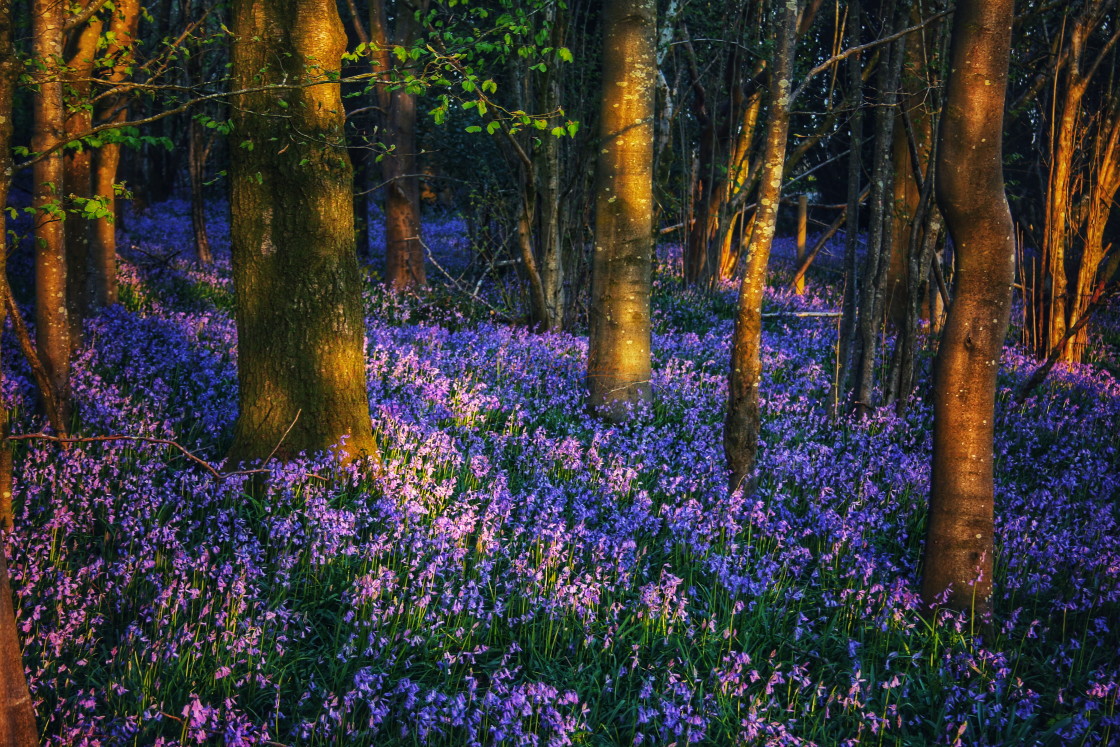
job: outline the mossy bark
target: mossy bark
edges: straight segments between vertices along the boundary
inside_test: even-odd
[[[346,37],[334,3],[323,0],[238,0],[233,4],[234,42],[231,57],[235,89],[266,88],[236,97],[231,162],[232,200],[231,238],[236,305],[240,407],[230,458],[235,462],[276,455],[280,458],[331,448],[345,438],[345,455],[375,454],[366,384],[365,338],[359,269],[354,251],[351,187],[352,173],[343,135],[344,113],[337,77]]]

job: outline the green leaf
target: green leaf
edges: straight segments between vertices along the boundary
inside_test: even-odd
[[[466,126],[465,131],[469,133],[478,133],[482,131],[482,127],[476,125]]]

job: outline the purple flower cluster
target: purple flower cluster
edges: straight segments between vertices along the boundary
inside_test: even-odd
[[[369,391],[384,470],[340,467],[321,455],[282,466],[265,482],[240,477],[217,482],[169,449],[132,443],[90,444],[67,449],[31,442],[17,452],[16,530],[7,547],[33,696],[47,744],[644,744],[853,744],[863,741],[928,744],[1108,744],[1119,739],[1120,453],[1114,431],[1120,419],[1120,386],[1104,373],[1061,372],[1021,408],[1008,405],[1010,389],[1032,364],[1011,350],[1004,361],[998,428],[997,607],[990,635],[973,636],[967,618],[945,614],[936,626],[922,616],[916,586],[929,474],[928,358],[916,402],[904,420],[882,412],[863,422],[831,422],[826,415],[836,329],[821,319],[769,318],[764,336],[763,442],[757,495],[727,494],[721,466],[722,411],[733,289],[705,298],[689,294],[664,274],[655,288],[655,406],[635,423],[610,427],[586,415],[582,386],[586,339],[473,321],[454,305],[433,311],[424,300],[367,290]],[[74,377],[83,431],[169,436],[218,462],[236,416],[235,333],[229,311],[228,251],[205,270],[190,262],[185,205],[171,203],[129,223],[148,242],[121,267],[127,305],[93,320]],[[836,302],[834,289],[803,297],[770,292],[769,307],[819,309]],[[435,252],[461,256],[453,222],[427,228]],[[29,399],[23,371],[7,370],[3,394],[17,405]]]

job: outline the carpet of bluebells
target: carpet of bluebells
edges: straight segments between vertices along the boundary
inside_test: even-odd
[[[1120,383],[1098,365],[1058,372],[1020,408],[1008,403],[1033,363],[1010,346],[1003,358],[997,433],[997,616],[982,632],[961,615],[927,620],[916,597],[930,454],[929,354],[913,404],[903,419],[885,411],[859,423],[826,416],[836,339],[835,319],[789,316],[766,319],[760,483],[754,495],[727,494],[722,471],[721,422],[734,295],[730,288],[708,297],[683,290],[665,258],[655,280],[654,406],[627,426],[609,426],[588,417],[583,404],[584,336],[532,333],[447,290],[416,297],[387,294],[368,270],[368,385],[383,469],[339,465],[320,455],[276,468],[269,480],[240,476],[218,481],[168,447],[123,442],[88,444],[63,451],[45,442],[20,442],[16,456],[16,530],[7,547],[29,680],[46,744],[647,745],[875,745],[1118,744],[1120,734]],[[172,202],[130,218],[123,236],[122,303],[90,322],[73,378],[81,433],[167,437],[220,464],[236,415],[236,347],[226,225],[217,209],[210,221],[219,261],[207,269],[194,262],[185,204]],[[450,273],[467,266],[463,223],[449,218],[426,226],[426,241]],[[19,431],[38,429],[27,372],[8,354],[2,394],[16,407]],[[821,275],[803,298],[776,289],[767,296],[767,311],[835,308],[838,296]],[[1104,316],[1093,341],[1098,358],[1115,350],[1120,325]]]

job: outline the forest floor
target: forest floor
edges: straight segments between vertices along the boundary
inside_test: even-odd
[[[1057,371],[1023,406],[1009,405],[1009,392],[1033,367],[1012,345],[1003,356],[997,417],[996,616],[985,638],[951,614],[930,625],[919,612],[917,577],[930,472],[929,356],[922,357],[919,393],[904,419],[882,411],[860,423],[826,417],[836,335],[835,319],[768,318],[763,353],[761,480],[756,495],[727,494],[722,471],[721,428],[734,293],[685,293],[665,261],[655,280],[654,407],[628,426],[607,426],[586,416],[583,383],[586,337],[536,333],[490,320],[490,311],[447,289],[423,297],[393,296],[371,281],[367,290],[369,390],[384,471],[339,467],[323,456],[280,467],[265,481],[236,476],[218,481],[170,448],[129,443],[88,444],[63,451],[46,442],[20,442],[16,455],[16,530],[7,548],[32,692],[46,744],[645,745],[722,744],[1116,744],[1120,739],[1120,382],[1094,367]],[[218,262],[207,269],[194,263],[185,205],[168,202],[127,221],[120,305],[90,322],[74,376],[80,433],[169,437],[217,464],[229,442],[237,403],[228,238],[217,214],[211,224]],[[17,408],[17,430],[36,430],[29,379],[10,354],[2,394]],[[802,298],[777,289],[767,296],[768,309],[835,309],[838,295],[820,277]],[[451,219],[426,225],[427,244],[450,265],[462,250],[462,223]],[[1105,355],[1120,338],[1120,325],[1105,324],[1093,342]]]

